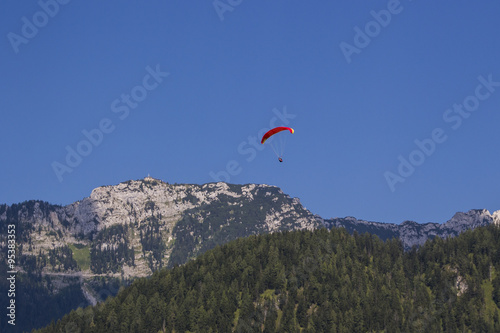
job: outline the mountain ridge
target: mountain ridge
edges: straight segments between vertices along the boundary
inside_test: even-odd
[[[80,295],[72,297],[74,304],[65,303],[60,307],[68,308],[93,304],[104,299],[99,293],[104,287],[106,295],[115,294],[119,288],[110,289],[104,286],[117,279],[124,285],[131,279],[148,276],[158,269],[182,264],[208,250],[238,238],[263,233],[291,230],[311,230],[321,228],[343,227],[351,233],[371,232],[383,240],[399,238],[406,249],[421,245],[429,238],[455,236],[466,230],[489,224],[500,224],[500,210],[490,214],[488,210],[474,209],[464,213],[459,211],[449,220],[442,224],[407,221],[397,224],[359,220],[354,217],[324,219],[303,207],[298,198],[293,198],[283,192],[279,187],[262,184],[230,184],[222,182],[202,184],[172,184],[150,177],[138,180],[130,180],[114,185],[101,186],[94,189],[90,196],[64,206],[33,200],[11,205],[0,205],[0,246],[2,253],[6,253],[8,224],[16,224],[17,267],[20,272],[27,275],[38,290],[43,290],[44,295],[59,295],[70,287],[73,295],[80,289]]]
[[[161,214],[166,223],[179,220],[180,216],[191,209],[209,205],[220,196],[226,196],[230,198],[243,197],[251,201],[255,195],[251,193],[256,189],[268,189],[267,195],[271,195],[271,190],[290,199],[292,203],[283,211],[273,211],[265,220],[268,232],[279,230],[280,213],[289,213],[295,208],[307,213],[299,219],[301,228],[313,228],[319,226],[318,222],[327,227],[343,227],[352,231],[373,230],[382,234],[382,239],[387,239],[383,233],[401,238],[405,246],[422,245],[427,238],[438,236],[455,236],[462,231],[484,225],[500,223],[500,210],[491,213],[485,209],[472,209],[467,212],[458,212],[449,220],[443,223],[432,222],[422,223],[407,220],[399,224],[361,220],[351,216],[326,219],[314,214],[301,205],[299,198],[291,198],[278,187],[264,184],[248,184],[238,185],[222,182],[202,184],[170,184],[148,176],[141,180],[130,180],[114,185],[101,186],[92,190],[90,196],[67,205],[57,205],[39,200],[32,200],[12,205],[0,204],[0,221],[6,221],[8,207],[19,207],[23,205],[33,205],[19,214],[18,218],[36,223],[46,228],[49,224],[56,230],[66,229],[66,236],[70,236],[68,240],[77,242],[79,238],[84,238],[88,235],[119,224],[128,224],[143,220],[155,214]],[[419,228],[418,234],[423,234],[421,238],[404,237],[405,232],[412,234],[413,228]],[[55,239],[51,239],[54,244],[63,244]]]
[[[492,214],[487,209],[472,209],[467,212],[458,212],[449,220],[443,223],[430,222],[424,223],[420,223],[408,220],[404,221],[400,224],[377,222],[356,219],[355,217],[336,218],[326,219],[323,220],[326,227],[343,227],[351,232],[357,231],[358,233],[369,232],[377,235],[384,240],[395,237],[400,239],[407,250],[415,245],[419,246],[424,244],[427,239],[438,236],[443,238],[456,236],[466,230],[491,224],[496,224],[500,225],[500,210],[496,211]]]
[[[119,225],[133,225],[140,230],[153,219],[159,221],[161,231],[167,239],[171,240],[173,229],[186,218],[193,218],[202,224],[200,211],[193,215],[193,210],[204,210],[213,208],[214,204],[223,202],[229,206],[242,207],[258,198],[264,202],[263,198],[273,196],[271,201],[274,205],[279,199],[279,206],[273,207],[269,206],[265,213],[259,215],[260,231],[271,232],[280,230],[282,223],[288,223],[290,227],[302,229],[312,229],[321,225],[312,215],[300,205],[300,201],[283,193],[281,189],[273,186],[252,184],[234,185],[221,182],[201,185],[189,184],[169,184],[149,177],[143,180],[123,182],[117,185],[103,186],[94,189],[90,196],[66,206],[53,205],[42,201],[31,201],[10,206],[0,205],[0,222],[7,222],[10,207],[21,208],[15,220],[24,222],[30,230],[29,238],[32,250],[26,252],[33,255],[37,250],[45,250],[51,247],[63,246],[67,243],[77,243],[92,240],[92,235]],[[45,235],[40,236],[40,231],[46,231]],[[207,218],[211,213],[204,212]],[[229,211],[231,216],[235,211]],[[39,232],[37,236],[35,227]],[[264,205],[260,205],[261,211]]]
[[[273,232],[279,230],[283,219],[294,216],[297,220],[295,227],[309,229],[325,226],[329,228],[334,227],[343,227],[352,232],[371,232],[383,239],[395,237],[400,238],[406,248],[422,244],[429,238],[455,236],[467,229],[490,224],[500,224],[500,209],[492,214],[487,209],[472,209],[467,212],[458,212],[449,220],[443,223],[406,221],[399,224],[361,220],[351,216],[326,219],[314,214],[300,204],[300,200],[286,195],[279,187],[262,184],[248,184],[238,185],[222,182],[202,184],[170,184],[148,176],[144,179],[127,181],[114,185],[101,186],[92,190],[90,196],[64,206],[51,204],[44,201],[34,200],[12,205],[0,205],[0,222],[6,222],[8,207],[21,207],[26,204],[28,209],[20,210],[17,220],[28,221],[42,229],[54,233],[43,242],[43,237],[34,237],[40,243],[35,245],[34,249],[61,246],[69,242],[77,243],[88,238],[92,234],[117,225],[135,224],[139,228],[149,217],[161,217],[164,227],[171,232],[178,222],[186,218],[193,209],[207,208],[217,201],[223,201],[230,205],[236,204],[230,200],[237,198],[246,200],[245,204],[254,200],[255,191],[266,190],[265,196],[275,195],[271,201],[275,204],[279,197],[282,205],[282,196],[290,201],[280,211],[270,207],[263,221],[263,232]],[[194,219],[203,224],[200,214]],[[238,203],[241,208],[244,203]]]

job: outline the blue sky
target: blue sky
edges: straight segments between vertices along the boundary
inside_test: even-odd
[[[208,183],[218,178],[235,184],[261,183],[279,186],[289,195],[300,198],[305,207],[325,218],[351,216],[368,220],[398,223],[408,219],[420,222],[445,222],[457,211],[481,208],[500,210],[500,44],[498,19],[500,10],[498,1],[324,1],[320,2],[223,0],[217,1],[95,1],[44,0],[3,2],[0,14],[0,87],[1,127],[0,202],[10,204],[36,198],[57,204],[67,204],[89,196],[93,188],[151,175],[171,183]],[[271,124],[292,126],[296,133],[288,136],[284,162],[279,164],[271,149],[252,144]]]

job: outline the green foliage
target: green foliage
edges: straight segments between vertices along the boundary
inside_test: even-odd
[[[218,199],[206,205],[200,206],[187,210],[182,218],[176,224],[173,230],[173,235],[176,240],[167,267],[171,267],[182,264],[202,253],[213,248],[218,245],[223,244],[241,237],[268,232],[264,227],[267,214],[275,211],[277,207],[290,203],[291,199],[282,193],[279,188],[269,187],[264,189],[255,189],[252,199],[245,197],[234,197],[224,194],[219,194]],[[284,218],[279,230],[289,230],[297,226],[296,218]],[[198,200],[188,189],[185,200],[196,204]],[[228,184],[230,190],[238,194],[242,192],[242,186]],[[305,216],[310,213],[300,207],[296,207],[296,212]],[[270,196],[276,200],[269,200]]]
[[[436,238],[419,248],[405,253],[400,241],[394,239],[384,242],[369,234],[351,236],[343,229],[287,232],[256,236],[236,240],[207,252],[197,259],[171,269],[157,271],[149,279],[140,279],[101,305],[72,313],[50,327],[37,332],[60,331],[74,323],[83,332],[117,332],[121,331],[178,332],[405,332],[475,331],[494,332],[500,327],[498,301],[500,259],[497,255],[500,248],[500,228],[493,226],[466,232],[457,238],[443,240]]]
[[[92,271],[98,274],[109,272],[115,273],[119,271],[124,263],[130,265],[134,265],[134,249],[130,245],[128,225],[124,224],[125,225],[116,225],[103,229],[94,238],[90,250],[90,267]]]
[[[48,254],[49,262],[53,269],[57,271],[63,271],[76,270],[78,267],[77,262],[74,260],[72,251],[69,246],[63,246],[54,249],[50,249]]]
[[[89,269],[91,260],[90,259],[90,251],[89,247],[78,243],[74,243],[76,244],[69,244],[69,248],[72,250],[73,256],[80,270],[85,270]]]
[[[140,230],[140,239],[144,256],[148,259],[148,264],[151,270],[154,271],[164,266],[162,261],[165,251],[167,247],[163,238],[160,230],[162,226],[162,222],[158,218],[151,216],[142,221],[141,222],[139,230]]]
[[[7,323],[8,317],[4,315],[0,320],[0,332],[29,332],[34,327],[43,327],[49,324],[53,320],[59,318],[68,312],[68,309],[75,308],[82,304],[87,304],[84,296],[78,283],[78,279],[67,278],[68,286],[63,288],[57,287],[55,282],[50,276],[42,276],[38,272],[32,273],[24,273],[18,272],[16,276],[15,300],[16,310],[16,325],[13,326]],[[0,261],[0,268],[0,304],[8,304],[9,300],[7,293],[10,287],[7,279],[9,270],[5,261]],[[57,288],[58,292],[53,292]]]

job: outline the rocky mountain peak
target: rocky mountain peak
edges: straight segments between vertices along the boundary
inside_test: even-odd
[[[472,209],[467,212],[458,212],[449,220],[443,225],[447,227],[455,230],[460,233],[462,231],[480,226],[491,224],[494,222],[493,217],[488,210],[484,209]]]
[[[174,263],[181,263],[203,251],[233,239],[259,233],[273,232],[282,230],[313,229],[321,225],[320,221],[301,205],[299,198],[291,198],[275,186],[251,184],[237,185],[220,182],[201,185],[189,184],[171,184],[150,177],[138,180],[130,180],[116,185],[96,187],[88,197],[63,207],[35,202],[0,209],[0,222],[10,220],[9,210],[16,210],[16,223],[22,224],[25,231],[23,235],[31,246],[23,248],[23,255],[34,256],[40,253],[49,253],[52,249],[77,244],[91,261],[90,267],[79,267],[89,274],[121,270],[128,276],[146,276],[156,269]],[[113,265],[102,262],[97,258],[100,254],[117,259]]]
[[[405,220],[405,221],[401,223],[401,226],[414,227],[420,224],[417,223],[417,222],[409,220]]]
[[[497,211],[496,211],[492,214],[493,222],[498,225],[500,225],[500,210],[499,210]]]

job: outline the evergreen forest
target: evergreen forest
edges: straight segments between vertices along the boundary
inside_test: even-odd
[[[151,277],[138,279],[114,296],[93,307],[79,308],[38,332],[287,332],[500,332],[500,227],[492,225],[467,231],[457,237],[444,240],[437,237],[420,247],[405,251],[400,240],[394,239],[383,242],[376,236],[367,233],[350,235],[345,229],[283,232],[241,238],[213,249],[183,265],[157,271]]]

